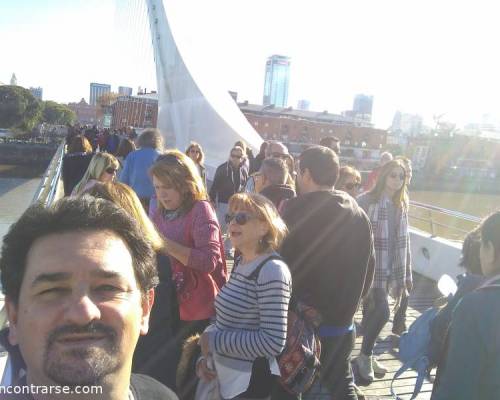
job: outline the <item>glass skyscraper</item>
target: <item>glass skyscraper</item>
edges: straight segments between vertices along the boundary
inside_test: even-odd
[[[107,84],[91,83],[90,84],[90,93],[89,104],[94,106],[97,105],[97,102],[101,96],[107,93],[111,92],[111,86]]]
[[[273,104],[278,107],[286,107],[288,99],[288,90],[290,74],[290,58],[285,56],[275,55],[269,57],[266,63],[266,68],[264,89],[263,104],[268,105]]]

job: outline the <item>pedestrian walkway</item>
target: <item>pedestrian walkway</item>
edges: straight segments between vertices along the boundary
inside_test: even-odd
[[[391,318],[384,328],[382,332],[375,348],[374,353],[378,358],[388,369],[388,373],[381,379],[377,379],[368,386],[363,386],[361,382],[358,384],[365,394],[367,400],[384,399],[390,398],[390,384],[394,375],[402,365],[397,356],[397,340],[391,332],[392,326],[392,317],[393,313],[391,313]],[[424,311],[433,305],[434,300],[440,295],[437,290],[436,283],[421,276],[414,276],[415,282],[415,288],[410,297],[407,315],[407,327]],[[396,392],[403,400],[410,399],[413,392],[416,375],[415,371],[408,371],[395,381],[394,386]],[[430,399],[432,390],[432,383],[426,380],[417,399],[422,400]],[[362,336],[358,335],[353,353],[353,358],[359,354],[362,342]],[[360,309],[356,315],[356,321],[360,322],[362,317]],[[436,371],[432,371],[431,378],[433,379]]]
[[[398,351],[395,338],[391,331],[392,327],[392,312],[391,318],[384,328],[374,349],[374,353],[378,358],[388,369],[388,373],[381,379],[377,379],[369,385],[364,386],[362,382],[356,382],[366,395],[366,400],[388,399],[392,398],[390,394],[390,384],[394,375],[402,365],[397,356]],[[409,305],[407,313],[407,327],[424,311],[433,305],[434,300],[440,296],[435,282],[423,277],[414,274],[414,288],[409,301]],[[399,377],[394,384],[394,388],[396,392],[403,400],[410,399],[413,392],[416,375],[416,372],[410,370]],[[417,400],[426,400],[430,399],[432,391],[432,383],[426,380],[419,395],[417,396]],[[362,342],[362,336],[358,335],[353,352],[353,359],[359,354]],[[362,317],[360,308],[355,317],[356,321],[360,322]],[[228,260],[228,270],[232,270],[233,262]],[[435,375],[435,369],[431,374],[431,380]]]

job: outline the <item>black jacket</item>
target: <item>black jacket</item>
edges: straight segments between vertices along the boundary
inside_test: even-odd
[[[305,194],[288,201],[284,210],[283,218],[288,225],[289,233],[282,245],[281,252],[290,269],[292,276],[292,296],[308,303],[316,308],[322,315],[324,325],[342,327],[350,325],[363,295],[367,293],[373,280],[375,262],[372,231],[369,219],[351,196],[341,191],[319,191]]]
[[[236,169],[232,167],[229,161],[220,165],[217,169],[214,178],[212,186],[209,193],[211,201],[214,203],[219,202],[224,203],[228,203],[230,197],[235,193],[243,192],[248,178],[248,169],[242,164]]]
[[[272,185],[265,188],[259,193],[272,201],[275,206],[279,210],[280,206],[284,200],[288,200],[295,197],[295,192],[293,188],[285,184],[280,185]]]
[[[62,169],[62,173],[64,189],[65,196],[71,195],[73,189],[79,182],[82,178],[85,173],[94,154],[92,153],[71,153],[65,155],[63,159]]]

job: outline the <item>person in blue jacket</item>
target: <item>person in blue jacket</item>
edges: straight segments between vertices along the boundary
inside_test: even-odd
[[[464,296],[453,312],[447,344],[447,354],[442,366],[438,370],[436,381],[431,400],[477,400],[500,399],[500,210],[485,219],[480,228],[481,236],[480,258],[482,271],[486,278],[485,282],[477,289]]]
[[[160,130],[151,128],[143,131],[137,140],[137,144],[139,149],[129,153],[125,160],[124,166],[119,178],[119,181],[126,184],[131,187],[136,192],[147,213],[149,210],[149,203],[154,191],[151,179],[148,174],[149,169],[153,164],[156,159],[162,152],[163,143]]]

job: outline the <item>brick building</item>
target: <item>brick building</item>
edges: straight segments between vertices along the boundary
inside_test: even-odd
[[[341,142],[341,161],[366,171],[378,165],[381,150],[387,145],[387,131],[374,128],[365,120],[347,116],[328,113],[327,111],[319,112],[300,110],[295,110],[291,107],[285,108],[249,104],[245,102],[238,104],[247,119],[257,132],[266,140],[278,140],[283,142],[288,146],[290,153],[296,156],[310,145],[319,143],[321,138],[327,136],[337,136]]]
[[[68,103],[67,107],[74,111],[77,117],[78,122],[83,125],[98,125],[97,107],[90,105],[82,98],[80,102],[76,103]]]
[[[154,93],[141,94],[134,96],[120,96],[112,106],[112,121],[111,128],[118,129],[124,127],[131,126],[138,128],[157,127],[158,109],[158,94]]]
[[[387,142],[387,131],[373,128],[354,118],[323,112],[318,112],[299,110],[294,110],[290,108],[278,108],[244,103],[238,104],[241,110],[257,132],[265,139],[272,140],[279,140],[285,142],[318,143],[323,136],[335,136],[339,138],[344,146],[363,147],[374,149],[383,148]]]

